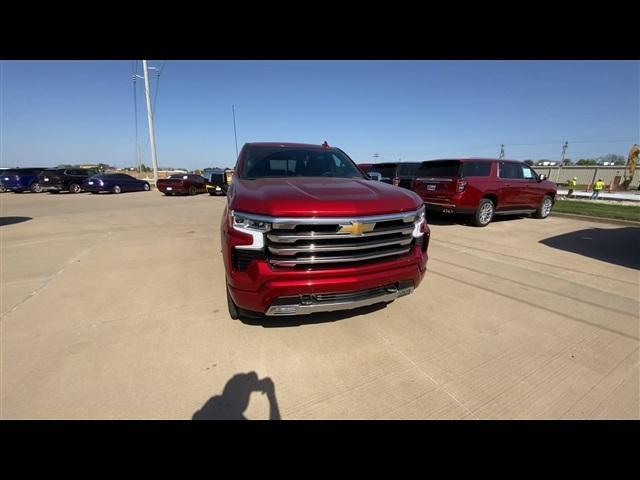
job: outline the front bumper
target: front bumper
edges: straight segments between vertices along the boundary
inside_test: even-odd
[[[277,298],[266,312],[266,316],[278,316],[297,315],[353,309],[380,303],[387,303],[413,292],[414,286],[412,281],[403,281],[371,289],[353,292],[334,294],[311,294]]]
[[[269,315],[294,315],[326,311],[346,310],[376,303],[387,302],[412,292],[421,282],[426,271],[427,253],[421,250],[421,246],[415,246],[409,255],[394,260],[367,265],[347,268],[307,271],[288,271],[284,269],[274,269],[265,261],[254,261],[246,272],[234,272],[231,276],[227,273],[229,292],[235,304],[242,309]],[[273,309],[278,305],[297,306],[294,313],[291,309]],[[381,287],[388,290],[384,292],[380,291]]]

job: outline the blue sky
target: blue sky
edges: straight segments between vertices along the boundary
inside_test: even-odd
[[[566,156],[573,159],[595,157],[610,153],[626,156],[632,143],[640,143],[640,62],[624,61],[176,61],[151,60],[149,65],[163,67],[159,82],[152,77],[152,97],[157,92],[155,124],[159,165],[193,168],[234,165],[236,158],[231,106],[235,105],[239,147],[249,141],[288,141],[331,144],[343,148],[356,162],[372,162],[374,153],[379,153],[378,161],[413,161],[455,156],[498,156],[502,142],[508,158],[559,159],[564,140],[570,142]],[[0,165],[5,166],[48,166],[63,163],[106,163],[122,167],[135,165],[134,107],[131,75],[132,61],[2,61],[0,65]],[[143,84],[138,80],[138,127],[143,162],[151,165]]]

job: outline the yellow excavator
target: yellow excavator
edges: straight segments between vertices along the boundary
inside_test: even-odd
[[[629,190],[630,184],[634,176],[636,170],[636,166],[640,155],[640,147],[638,144],[634,144],[629,152],[628,159],[625,171],[623,184],[625,190]]]

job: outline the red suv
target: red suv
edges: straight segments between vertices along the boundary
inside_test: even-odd
[[[239,155],[234,180],[229,187],[226,206],[221,223],[221,244],[225,268],[228,306],[231,317],[236,318],[251,312],[271,316],[294,315],[350,309],[362,306],[390,302],[401,296],[411,294],[425,275],[430,231],[426,223],[423,201],[413,192],[369,179],[342,150],[323,145],[268,143],[251,143],[245,145]]]
[[[424,161],[418,170],[412,188],[424,201],[427,209],[445,213],[457,213],[471,215],[474,225],[483,227],[489,224],[494,215],[531,213],[535,218],[546,218],[550,213],[554,204],[557,190],[555,185],[521,161],[471,158],[473,159],[455,159]]]

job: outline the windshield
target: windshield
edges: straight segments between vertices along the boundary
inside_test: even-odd
[[[441,161],[431,161],[423,162],[417,174],[418,177],[456,177],[459,175],[460,167],[460,161],[456,160],[445,160]]]
[[[304,177],[365,178],[352,161],[344,154],[337,150],[293,148],[265,146],[251,146],[242,165],[241,178],[253,179],[258,178]]]
[[[18,175],[19,172],[16,170],[3,170],[1,171],[0,172],[0,176],[11,176]]]

